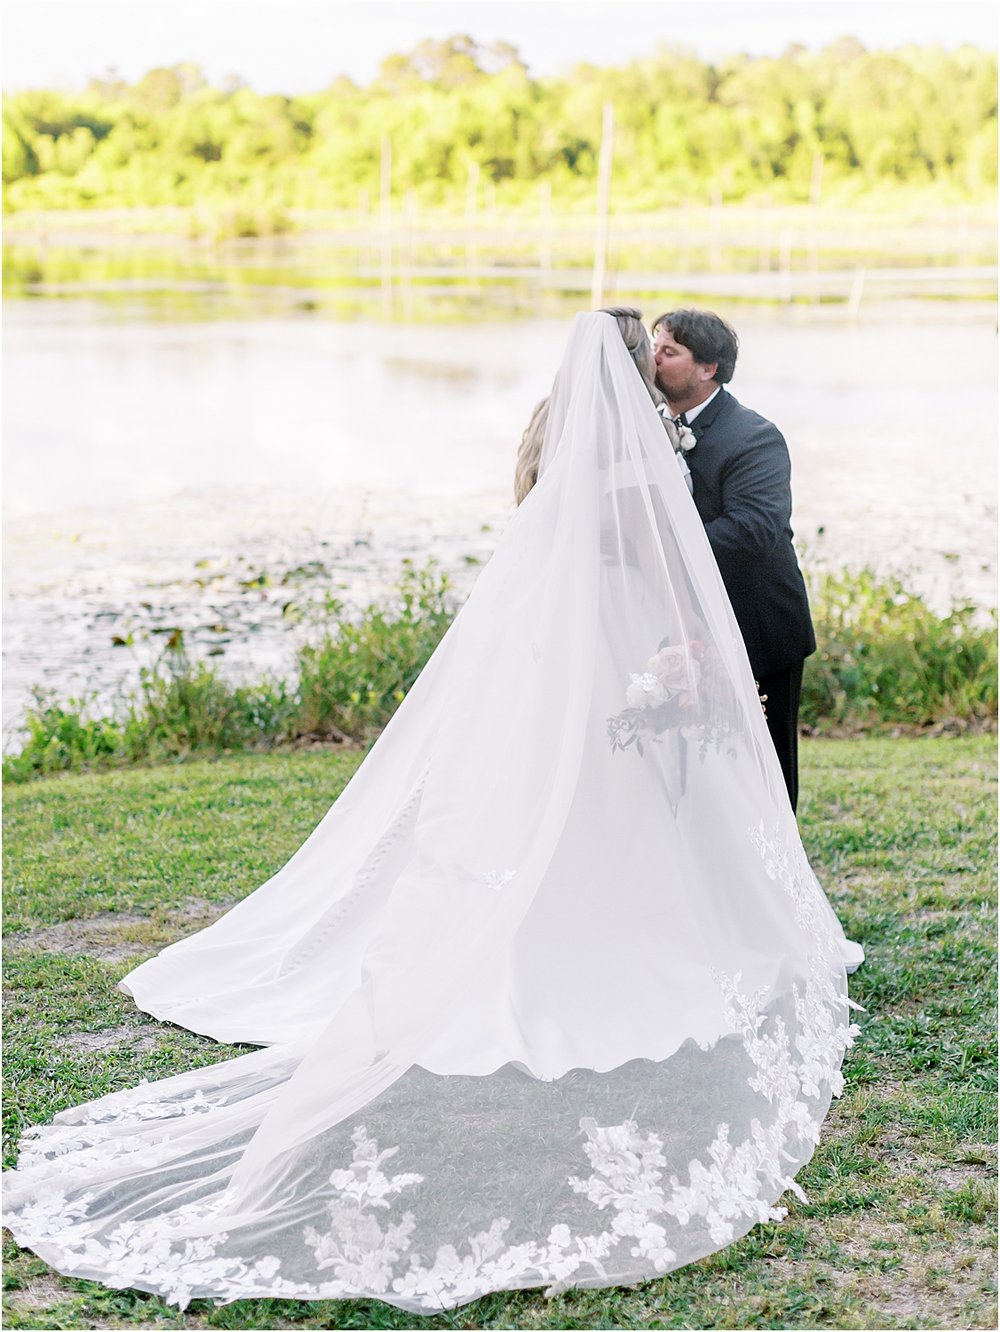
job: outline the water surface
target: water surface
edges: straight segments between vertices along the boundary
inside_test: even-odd
[[[34,682],[63,695],[96,690],[106,702],[131,681],[164,641],[155,634],[132,649],[113,646],[113,637],[181,626],[193,644],[235,675],[287,669],[295,642],[310,631],[299,612],[331,586],[353,605],[391,584],[402,558],[435,555],[467,589],[509,515],[512,462],[518,439],[535,402],[548,391],[566,336],[569,317],[471,318],[459,323],[381,322],[376,316],[341,322],[308,308],[254,309],[240,319],[210,303],[197,317],[177,317],[149,298],[90,297],[9,299],[5,309],[5,403],[6,613],[4,731],[9,744]],[[733,392],[782,427],[792,452],[796,532],[806,563],[899,569],[941,606],[957,596],[995,605],[996,329],[988,305],[908,305],[903,313],[888,306],[851,321],[808,307],[724,309],[741,333],[742,349]]]

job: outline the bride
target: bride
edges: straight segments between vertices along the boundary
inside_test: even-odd
[[[218,1039],[262,1045],[256,1052],[77,1106],[25,1135],[17,1170],[7,1176],[7,1222],[17,1239],[63,1273],[159,1293],[183,1307],[193,1297],[376,1298],[429,1315],[500,1289],[606,1286],[649,1279],[716,1250],[784,1211],[776,1204],[814,1149],[853,1034],[845,971],[852,949],[807,863],[733,615],[701,523],[652,401],[641,336],[629,352],[611,315],[578,315],[549,403],[536,479],[452,628],[348,787],[302,848],[275,877],[212,926],[136,968],[122,984],[142,1010]]]

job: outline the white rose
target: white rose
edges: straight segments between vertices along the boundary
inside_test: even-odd
[[[656,675],[650,672],[639,674],[630,674],[630,683],[626,691],[626,702],[629,707],[639,709],[658,706],[667,701],[670,695]]]

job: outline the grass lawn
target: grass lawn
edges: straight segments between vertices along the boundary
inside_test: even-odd
[[[826,1123],[822,1144],[800,1178],[810,1201],[791,1199],[787,1221],[758,1228],[717,1255],[633,1290],[564,1293],[550,1302],[537,1292],[490,1296],[449,1315],[419,1321],[419,1327],[906,1328],[995,1328],[996,1302],[995,740],[983,738],[805,741],[801,822],[806,848],[850,935],[865,944],[869,962],[850,984],[864,1030],[846,1065],[847,1089]],[[339,793],[359,756],[304,751],[42,780],[6,790],[6,1160],[21,1130],[72,1103],[218,1059],[219,1045],[140,1015],[113,986],[139,959],[208,920],[280,867]],[[182,1314],[155,1297],[62,1278],[8,1241],[5,1250],[5,1321],[9,1328],[397,1328],[414,1326],[414,1317],[375,1302],[242,1301],[219,1308],[197,1300]]]

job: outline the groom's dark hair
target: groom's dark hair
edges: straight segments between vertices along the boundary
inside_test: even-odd
[[[661,315],[653,324],[652,330],[654,337],[658,329],[664,328],[676,342],[688,348],[697,362],[703,365],[717,364],[714,380],[721,385],[728,383],[733,375],[737,359],[739,342],[735,331],[720,317],[712,312],[693,309],[682,309]]]

